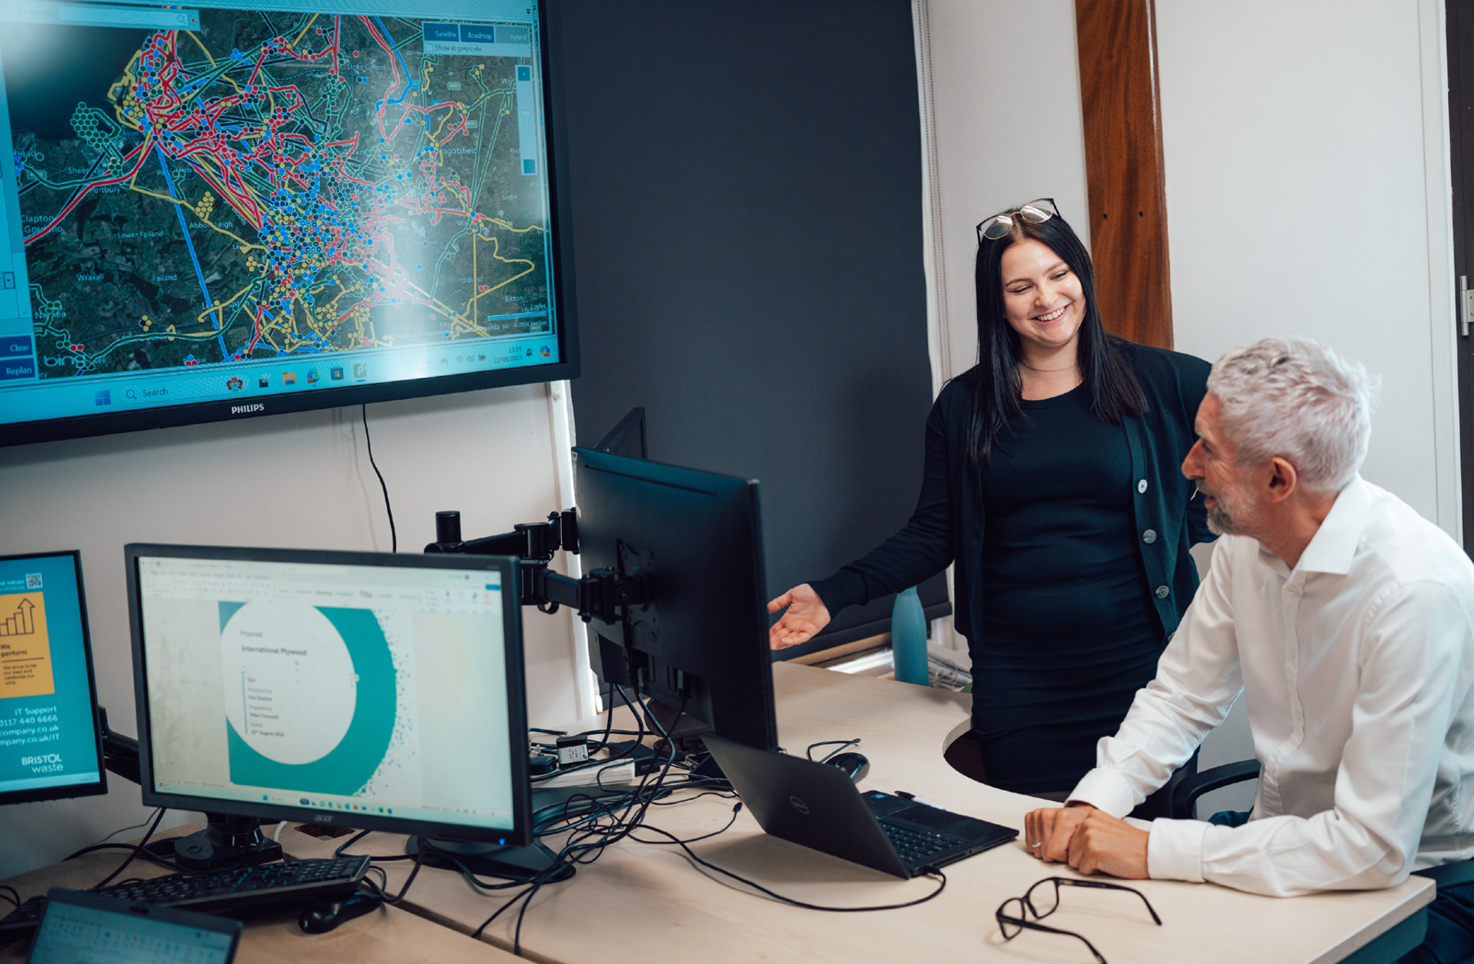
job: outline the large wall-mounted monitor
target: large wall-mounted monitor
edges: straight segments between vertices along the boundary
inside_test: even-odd
[[[548,29],[539,0],[217,0],[201,5],[84,0],[16,0],[0,6],[0,444],[13,444],[568,378],[578,375],[568,219],[554,103],[561,95],[547,69]]]
[[[292,819],[461,840],[525,845],[530,839],[528,752],[516,561],[507,557],[434,556],[132,544],[125,548],[135,674],[142,795],[144,804],[271,820]]]
[[[105,793],[106,784],[95,694],[95,683],[79,555],[77,551],[0,556],[0,804],[56,799]]]

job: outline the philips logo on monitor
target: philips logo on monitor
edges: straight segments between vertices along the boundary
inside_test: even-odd
[[[230,411],[232,415],[252,414],[264,411],[265,407],[264,403],[255,403],[244,405],[232,405]]]

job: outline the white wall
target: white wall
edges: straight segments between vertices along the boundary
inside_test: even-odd
[[[1230,4],[1206,4],[1192,0],[1156,0],[1176,348],[1208,359],[1269,334],[1307,334],[1335,347],[1384,377],[1365,477],[1391,490],[1460,541],[1454,307],[1441,3],[1431,0],[1246,0]]]
[[[0,553],[80,548],[101,702],[118,732],[136,734],[122,546],[133,541],[390,551],[390,533],[382,493],[367,456],[360,408],[353,408],[0,449]],[[459,508],[467,537],[505,531],[570,504],[566,382],[369,405],[368,416],[374,456],[389,488],[401,552],[417,553],[434,538],[434,511]],[[110,776],[107,796],[0,808],[0,879],[53,861],[143,817],[137,785]],[[572,619],[566,612],[549,617],[524,609],[530,717],[539,726],[591,715],[588,690],[575,666]]]
[[[930,200],[933,297],[940,336],[933,339],[942,381],[964,372],[976,362],[977,345],[973,271],[977,246],[975,224],[1006,207],[1043,196],[1054,197],[1062,214],[1088,243],[1089,224],[1073,0],[918,0],[918,28],[927,30],[921,56],[930,69],[930,84],[923,80],[922,97],[930,131],[928,163],[933,175]]]

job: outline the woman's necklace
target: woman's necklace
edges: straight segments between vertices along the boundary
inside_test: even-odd
[[[1020,364],[1033,371],[1041,373],[1055,373],[1068,371],[1078,368],[1078,363],[1063,368],[1049,369],[1043,369],[1032,366],[1020,359]]]

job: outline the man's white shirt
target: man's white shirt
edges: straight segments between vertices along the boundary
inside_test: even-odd
[[[1159,663],[1157,676],[1136,698],[1118,733],[1099,744],[1097,768],[1087,773],[1070,797],[1122,817],[1181,765],[1243,692],[1255,754],[1264,766],[1250,823],[1235,829],[1190,820],[1155,820],[1147,848],[1150,877],[1214,882],[1250,892],[1285,896],[1327,889],[1371,889],[1395,885],[1413,870],[1474,857],[1474,566],[1456,543],[1394,496],[1358,477],[1344,489],[1293,570],[1251,538],[1225,536],[1215,545],[1210,571]]]

